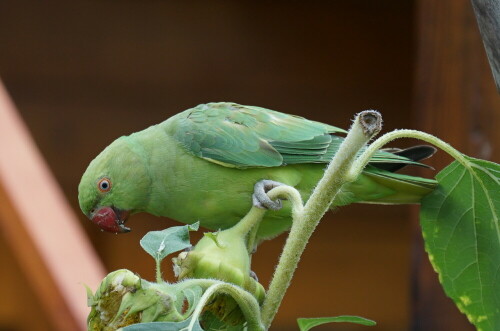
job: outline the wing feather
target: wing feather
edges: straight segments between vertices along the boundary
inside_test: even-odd
[[[245,168],[252,167],[273,167],[287,164],[310,163],[328,163],[336,152],[344,139],[333,134],[346,134],[345,130],[329,125],[259,107],[238,105],[234,103],[221,102],[215,103],[203,104],[180,113],[163,123],[164,129],[186,149],[191,153],[206,160],[229,167]],[[375,163],[409,163],[420,164],[404,157],[380,150],[371,161]]]

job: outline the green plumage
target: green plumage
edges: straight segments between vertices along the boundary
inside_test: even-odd
[[[159,124],[128,136],[119,138],[104,150],[89,166],[82,178],[79,188],[79,200],[82,211],[90,217],[92,209],[105,206],[112,206],[117,209],[144,212],[172,218],[184,223],[200,221],[201,225],[211,229],[226,228],[236,223],[251,207],[254,183],[265,178],[297,187],[306,201],[323,172],[325,167],[337,150],[343,139],[344,130],[328,125],[258,107],[244,106],[232,103],[209,103],[184,111]],[[418,164],[410,159],[380,150],[357,181],[344,186],[334,201],[334,205],[344,205],[355,202],[378,203],[418,203],[423,196],[431,191],[436,184],[433,180],[397,174],[376,168],[377,164],[397,163]],[[261,238],[268,238],[288,229],[291,223],[289,206],[285,203],[281,211],[268,211],[259,231]],[[106,177],[113,183],[109,192],[101,192],[97,185],[100,179]]]

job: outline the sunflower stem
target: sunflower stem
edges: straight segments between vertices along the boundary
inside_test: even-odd
[[[228,283],[218,281],[214,281],[214,284],[207,288],[197,305],[191,317],[191,321],[187,329],[187,330],[191,330],[201,315],[204,307],[215,294],[226,294],[231,296],[236,301],[244,315],[247,323],[247,331],[263,331],[264,327],[261,322],[259,306],[258,302],[250,293],[235,285]]]
[[[351,167],[360,149],[375,135],[380,131],[382,120],[380,113],[373,111],[364,111],[357,115],[345,139],[327,168],[324,175],[314,190],[306,204],[303,208],[297,201],[292,201],[296,212],[293,216],[293,221],[291,229],[265,299],[262,309],[262,321],[266,329],[269,328],[277,312],[286,291],[289,286],[295,270],[308,241],[320,220],[330,207],[335,197],[345,183],[353,179],[349,176]]]
[[[377,139],[357,158],[350,171],[349,177],[355,179],[366,166],[375,153],[385,145],[394,140],[402,138],[412,138],[421,140],[429,143],[439,148],[447,153],[454,158],[464,166],[468,167],[469,162],[464,158],[463,154],[454,148],[449,144],[430,134],[416,130],[402,129],[392,131],[383,135]]]
[[[156,263],[156,281],[157,283],[161,283],[163,282],[161,270],[161,259],[157,259],[159,258],[155,259]]]

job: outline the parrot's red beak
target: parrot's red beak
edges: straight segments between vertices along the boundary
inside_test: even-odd
[[[129,232],[130,228],[124,226],[125,222],[129,215],[129,211],[122,211],[116,208],[112,207],[101,207],[93,212],[92,211],[90,217],[91,221],[96,224],[104,231],[115,233],[122,233]]]

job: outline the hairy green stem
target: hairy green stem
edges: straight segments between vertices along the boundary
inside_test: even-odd
[[[292,208],[292,216],[302,210],[303,205],[302,198],[300,194],[297,190],[289,186],[283,185],[274,188],[266,193],[272,201],[279,198],[291,201]],[[254,226],[250,232],[248,237],[248,241],[247,246],[249,254],[251,254],[255,247],[255,242],[258,231],[258,226]],[[261,216],[261,220],[266,210],[255,206],[251,209],[257,209],[264,212]],[[244,221],[242,220],[235,226],[237,226]]]
[[[220,283],[220,281],[213,279],[209,279],[194,278],[190,279],[186,279],[181,281],[177,283],[175,283],[176,288],[181,291],[187,288],[191,288],[196,286],[200,286],[201,288],[206,289],[211,286]]]
[[[250,232],[248,235],[247,244],[247,251],[250,256],[251,256],[256,248],[256,239],[258,232],[259,227],[257,226],[255,226]]]
[[[272,189],[267,194],[272,201],[278,198],[285,199],[291,202],[292,208],[292,216],[294,217],[303,210],[303,203],[302,198],[299,192],[294,188],[290,186],[283,185]]]
[[[244,237],[242,236],[247,236],[247,250],[250,255],[254,249],[255,241],[259,226],[260,222],[261,222],[266,211],[265,209],[260,208],[253,206],[250,210],[244,217],[244,218],[231,228],[224,231],[233,232],[235,236]]]
[[[156,258],[155,260],[156,262],[156,281],[157,283],[161,283],[163,282],[161,270],[161,259]]]
[[[333,200],[342,187],[349,179],[348,175],[353,162],[358,152],[381,128],[381,115],[374,111],[364,111],[357,115],[352,126],[343,142],[328,167],[303,209],[300,208],[298,213],[294,215],[291,229],[265,299],[262,309],[262,321],[266,329],[270,327],[292,278],[301,256],[309,239],[320,220],[330,207]]]
[[[416,130],[402,129],[404,130],[397,130],[384,134],[373,142],[358,158],[351,169],[349,176],[351,180],[356,178],[359,174],[366,166],[375,153],[385,145],[393,140],[401,138],[415,138],[432,144],[444,151],[454,158],[464,166],[469,167],[468,162],[460,152],[447,143],[436,137],[430,134]]]
[[[191,330],[201,314],[204,307],[213,295],[218,294],[228,294],[237,302],[247,321],[247,331],[263,331],[264,327],[261,322],[259,305],[256,299],[248,292],[235,285],[219,281],[214,281],[214,284],[209,287],[204,293],[197,305],[192,315],[192,319],[187,329],[187,330]]]
[[[260,223],[266,211],[265,209],[258,208],[254,206],[250,210],[238,223],[231,228],[225,231],[232,231],[235,235],[240,236],[244,236],[247,234]]]

